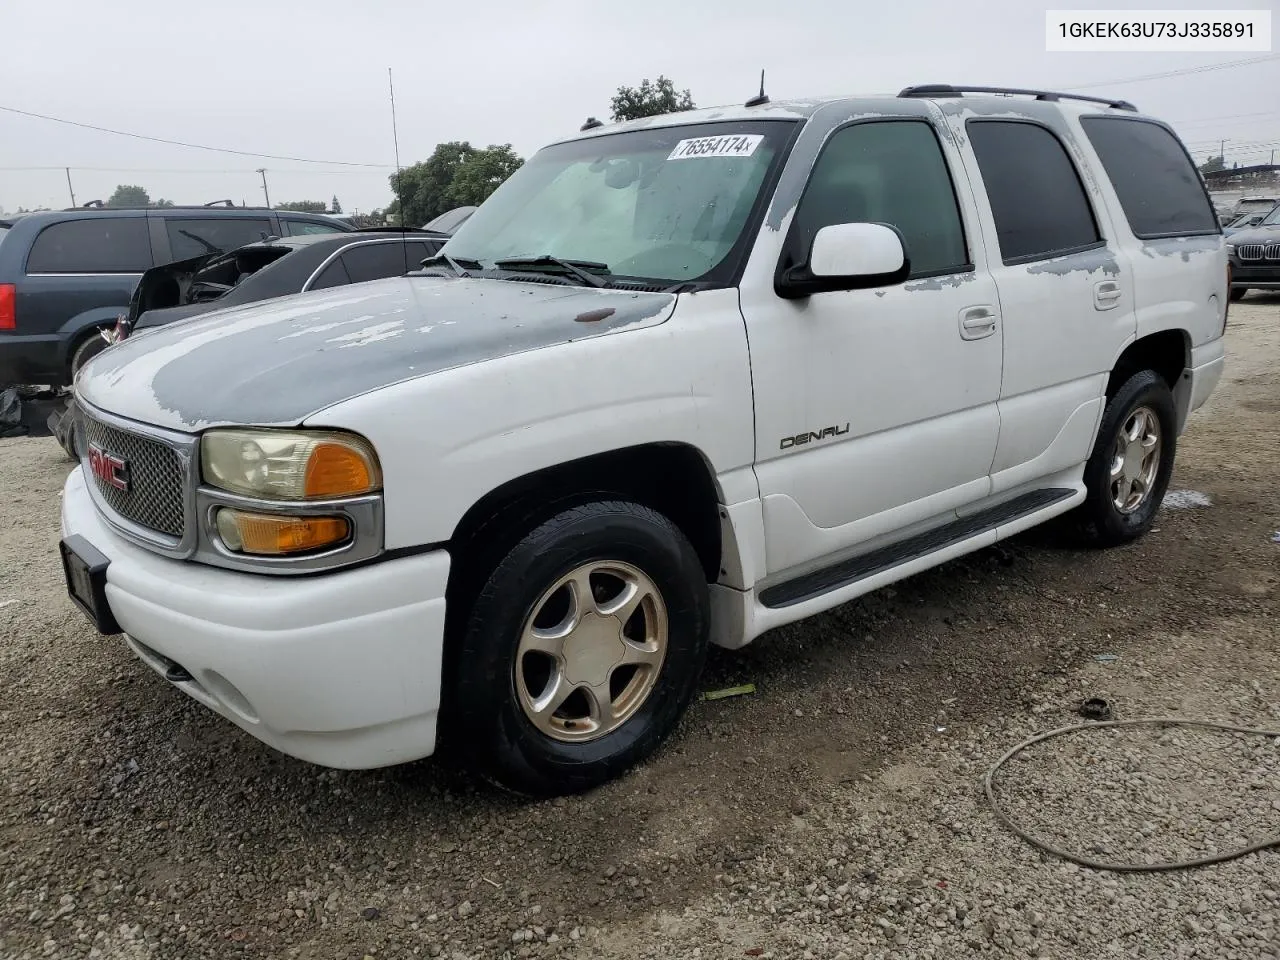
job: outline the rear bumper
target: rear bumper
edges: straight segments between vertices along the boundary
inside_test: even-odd
[[[50,384],[60,386],[65,386],[64,363],[63,358],[65,346],[62,337],[56,334],[36,335],[0,334],[0,386],[11,384]]]
[[[1206,402],[1220,381],[1225,367],[1224,337],[1215,340],[1192,350],[1192,364],[1190,368],[1191,384],[1188,412],[1196,410]]]

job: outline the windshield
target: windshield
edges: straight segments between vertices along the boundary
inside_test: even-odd
[[[1273,225],[1280,224],[1280,205],[1277,205],[1265,218],[1261,223],[1264,225]]]
[[[667,284],[693,280],[718,281],[735,269],[739,247],[750,239],[745,229],[756,212],[762,189],[782,155],[793,129],[792,121],[755,121],[747,123],[712,123],[627,132],[554,145],[537,153],[476,210],[443,249],[458,261],[475,261],[488,271],[500,260],[546,256],[609,268],[606,279],[625,278]]]

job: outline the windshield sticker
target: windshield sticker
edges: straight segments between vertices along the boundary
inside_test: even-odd
[[[669,154],[667,160],[708,157],[749,157],[754,153],[763,139],[761,134],[749,135],[725,135],[681,140]]]

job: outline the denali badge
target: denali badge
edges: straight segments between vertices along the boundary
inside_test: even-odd
[[[130,469],[128,462],[112,454],[95,444],[90,444],[88,448],[89,465],[92,472],[101,482],[123,492],[128,492],[131,485]]]
[[[851,423],[846,423],[843,427],[835,426],[830,426],[823,428],[819,431],[813,431],[793,436],[784,437],[780,442],[780,449],[788,449],[792,447],[843,435],[849,432]]]

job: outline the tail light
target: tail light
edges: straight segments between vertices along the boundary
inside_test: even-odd
[[[9,330],[16,330],[16,287],[12,284],[0,284],[0,331]]]

